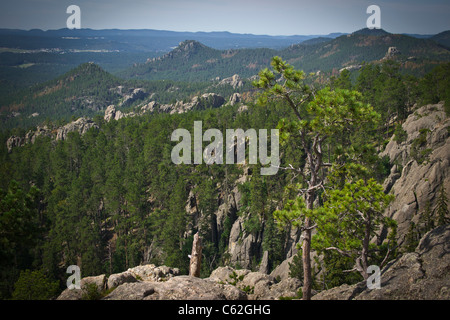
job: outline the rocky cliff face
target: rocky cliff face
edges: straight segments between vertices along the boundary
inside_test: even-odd
[[[53,136],[53,132],[52,131],[47,125],[42,125],[44,126],[38,126],[36,130],[37,131],[31,131],[33,130],[28,131],[25,137],[13,136],[9,137],[6,143],[7,145],[8,152],[12,152],[13,148],[22,146],[28,143],[34,143],[37,137],[42,136]]]
[[[145,91],[144,89],[140,88],[135,88],[137,89],[133,89],[133,90],[130,94],[126,95],[123,98],[123,100],[120,104],[119,102],[119,107],[123,107],[131,105],[134,102],[138,100],[141,100],[147,97],[148,95]]]
[[[403,240],[412,221],[416,223],[429,203],[431,210],[435,209],[439,188],[443,185],[447,193],[450,189],[450,118],[446,116],[443,103],[423,106],[409,116],[402,126],[404,139],[393,136],[380,156],[388,156],[393,167],[389,176],[384,183],[385,191],[395,194],[395,199],[387,210],[386,214],[398,222],[398,233],[400,242]]]
[[[173,104],[160,104],[155,101],[151,101],[141,106],[138,112],[132,112],[124,113],[116,109],[115,105],[110,105],[105,111],[104,119],[108,122],[112,120],[118,120],[125,117],[132,117],[138,115],[142,115],[146,113],[150,113],[157,112],[173,114],[178,113],[184,113],[193,110],[201,110],[209,108],[219,108],[225,103],[225,99],[221,96],[214,93],[206,93],[200,96],[196,96],[189,102],[178,101]]]
[[[56,138],[56,140],[66,140],[69,132],[77,132],[81,135],[83,135],[89,130],[92,128],[98,128],[97,124],[91,120],[86,118],[79,118],[79,119],[68,124],[62,127],[57,129]]]
[[[421,240],[415,252],[408,253],[389,263],[381,272],[381,289],[369,289],[366,282],[362,282],[351,286],[345,285],[322,292],[314,296],[312,300],[349,300],[353,299],[358,300],[435,300],[439,299],[446,300],[450,299],[450,225],[446,225],[435,229],[427,233]]]
[[[202,110],[210,108],[219,108],[225,103],[225,99],[221,96],[214,93],[206,93],[200,96],[194,96],[190,102],[186,102],[178,101],[174,104],[167,104],[159,105],[159,111],[164,113],[168,113],[172,114],[177,113],[184,113],[193,110]]]
[[[24,137],[12,136],[7,140],[7,144],[8,152],[12,152],[13,148],[22,146],[29,143],[34,143],[36,139],[40,136],[45,136],[50,137],[56,140],[66,140],[69,133],[72,132],[77,132],[82,135],[92,128],[98,128],[98,125],[93,120],[86,118],[82,117],[56,129],[51,129],[46,125],[40,126],[39,125],[35,131],[29,130]]]

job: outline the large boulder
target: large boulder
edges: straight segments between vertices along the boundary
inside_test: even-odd
[[[276,300],[282,298],[294,298],[298,297],[298,294],[301,289],[302,285],[301,281],[295,278],[288,278],[279,282],[275,282],[271,281],[266,285],[262,282],[256,283],[254,290],[254,294],[250,297],[256,300]]]
[[[293,263],[294,256],[291,256],[291,257],[285,260],[274,269],[270,274],[273,277],[277,279],[284,280],[290,278],[289,274],[290,272],[290,264]]]
[[[105,274],[97,276],[86,277],[80,280],[80,289],[66,289],[58,296],[57,300],[82,300],[83,296],[87,292],[88,286],[93,285],[96,287],[98,292],[100,292],[106,289],[106,278]]]
[[[107,282],[108,284],[108,288],[111,289],[119,286],[125,283],[129,283],[136,282],[138,281],[134,275],[129,271],[125,271],[125,272],[110,275]]]
[[[158,282],[160,281],[164,281],[172,277],[179,275],[179,268],[171,268],[167,266],[158,266],[158,267],[153,264],[143,265],[137,266],[133,268],[127,269],[136,279],[144,281],[154,281]]]
[[[88,285],[95,284],[98,292],[102,292],[108,289],[111,290],[122,286],[126,284],[142,282],[162,282],[179,275],[179,268],[172,268],[165,266],[156,266],[153,264],[147,264],[134,267],[120,273],[112,274],[108,277],[105,275],[86,277],[82,278],[80,284],[82,289],[67,289],[63,291],[57,299],[60,300],[80,300],[86,292]]]
[[[246,294],[234,286],[227,284],[222,284],[211,281],[190,276],[177,276],[163,282],[154,282],[146,281],[134,283],[127,283],[118,287],[103,299],[107,300],[246,300]]]
[[[210,275],[208,279],[216,282],[227,283],[231,283],[236,280],[233,278],[243,278],[252,271],[245,269],[234,269],[228,266],[224,266],[226,267],[220,267],[214,270]]]

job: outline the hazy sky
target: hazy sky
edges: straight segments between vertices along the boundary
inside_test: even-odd
[[[71,4],[78,5],[81,9],[81,27],[96,29],[152,29],[182,31],[227,31],[237,33],[245,33],[279,35],[308,34],[327,34],[333,32],[351,32],[365,27],[369,14],[365,13],[368,6],[374,4],[381,8],[381,27],[389,32],[404,33],[433,34],[450,29],[450,0],[444,0],[315,0],[304,1],[300,0],[90,0],[1,0],[0,5],[0,28],[37,29],[58,29],[66,27],[66,21],[69,16],[65,10]]]

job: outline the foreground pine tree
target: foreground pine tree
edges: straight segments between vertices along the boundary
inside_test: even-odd
[[[370,106],[361,102],[361,94],[355,91],[339,89],[332,91],[328,88],[316,91],[304,83],[305,75],[303,71],[298,71],[279,57],[274,57],[271,62],[274,72],[266,68],[259,73],[259,79],[253,83],[256,87],[264,90],[258,101],[260,105],[265,105],[271,100],[278,100],[286,102],[293,112],[292,118],[279,120],[280,138],[286,143],[291,143],[302,150],[306,157],[306,164],[307,170],[295,169],[302,172],[304,185],[298,189],[301,195],[294,210],[294,203],[290,203],[284,210],[279,211],[276,215],[279,221],[289,221],[301,229],[303,242],[302,246],[304,275],[303,284],[303,299],[307,300],[311,298],[312,279],[311,274],[311,231],[316,227],[313,214],[314,204],[319,191],[324,188],[324,182],[323,167],[332,167],[332,163],[326,162],[324,147],[326,142],[335,137],[348,135],[369,124],[373,124],[381,117]],[[350,142],[342,139],[344,145]]]

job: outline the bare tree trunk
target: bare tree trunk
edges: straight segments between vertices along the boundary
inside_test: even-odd
[[[366,223],[363,242],[363,247],[361,257],[361,262],[363,271],[362,275],[365,281],[368,277],[367,268],[368,270],[368,259],[367,261],[369,248],[370,238],[370,228],[371,224],[370,217],[369,215],[368,221],[364,222]]]
[[[311,266],[311,259],[310,255],[311,249],[311,244],[312,222],[310,217],[306,217],[304,221],[303,241],[302,250],[303,276],[303,286],[302,290],[303,294],[303,300],[310,300],[311,298],[312,283]],[[318,182],[318,173],[321,167],[321,147],[316,145],[320,143],[317,135],[314,140],[313,147],[312,149],[316,152],[316,159],[306,145],[304,137],[303,142],[304,148],[307,154],[311,177],[308,183],[308,189],[306,193],[306,206],[308,210],[312,210],[314,207],[314,202],[316,193],[315,189]]]
[[[201,238],[199,237],[199,233],[197,232],[194,236],[194,237],[191,256],[190,261],[189,275],[196,277],[200,277],[201,265],[202,251],[202,247]]]
[[[312,285],[311,272],[311,260],[310,256],[311,246],[311,232],[310,225],[311,223],[310,218],[305,218],[305,226],[306,230],[303,231],[303,238],[302,255],[303,271],[304,275],[302,291],[303,293],[303,300],[311,300],[311,289]]]
[[[108,252],[109,268],[109,273],[111,276],[112,272],[112,256],[111,241],[109,241],[108,244]]]

